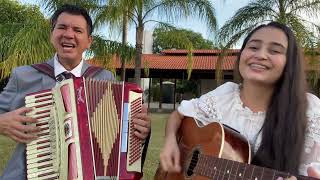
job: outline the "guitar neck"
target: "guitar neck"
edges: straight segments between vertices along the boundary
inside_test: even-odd
[[[237,161],[228,160],[202,154],[198,154],[198,160],[193,170],[194,174],[208,177],[211,179],[222,179],[226,178],[231,179],[256,180],[275,180],[279,177],[288,178],[291,176],[289,173],[285,173],[267,168],[257,166],[244,163],[236,162]],[[295,176],[300,180],[317,180],[314,178],[303,176]]]

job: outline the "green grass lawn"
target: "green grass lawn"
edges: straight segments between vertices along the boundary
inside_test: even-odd
[[[151,114],[152,124],[152,133],[147,155],[143,170],[144,174],[144,180],[149,180],[153,179],[153,176],[158,166],[159,160],[159,154],[163,144],[164,136],[165,123],[169,115],[170,114],[158,113],[153,113]],[[9,139],[4,137],[0,135],[0,174],[2,174],[2,172],[9,158],[10,158],[15,146],[15,143]]]
[[[0,136],[0,174],[2,174],[2,172],[7,162],[11,156],[11,154],[12,154],[16,144],[15,143],[14,141],[1,135]]]

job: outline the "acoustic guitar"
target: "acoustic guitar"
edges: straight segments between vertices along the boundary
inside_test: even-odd
[[[198,127],[193,118],[188,117],[183,120],[180,128],[178,132],[178,143],[181,157],[180,158],[182,170],[180,173],[168,173],[163,171],[160,166],[158,168],[154,178],[156,180],[186,180],[190,179],[195,180],[207,180],[211,179],[218,180],[276,180],[278,177],[289,178],[291,174],[249,164],[251,160],[251,150],[250,145],[246,139],[234,130],[217,122],[212,123],[202,128]],[[295,175],[298,180],[315,180],[316,178]]]

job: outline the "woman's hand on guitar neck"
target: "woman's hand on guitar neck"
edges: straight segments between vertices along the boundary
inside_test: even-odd
[[[320,171],[316,169],[317,168],[310,166],[312,167],[308,167],[307,172],[309,177],[312,177],[320,179]]]
[[[312,167],[308,167],[307,172],[309,177],[311,177],[315,178],[320,179],[320,172],[315,168],[311,166]],[[297,178],[293,176],[291,177],[284,180],[297,180]],[[276,180],[283,180],[283,178],[279,178]]]
[[[163,170],[167,172],[179,172],[181,171],[180,160],[180,151],[177,144],[176,137],[170,136],[172,137],[167,136],[165,140],[164,146],[160,154],[160,163]]]

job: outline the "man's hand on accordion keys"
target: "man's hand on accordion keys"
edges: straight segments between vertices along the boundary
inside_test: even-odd
[[[38,137],[34,134],[40,131],[40,128],[30,125],[26,125],[26,123],[33,123],[37,121],[37,120],[30,117],[25,116],[26,113],[31,111],[33,109],[25,107],[23,107],[13,111],[1,114],[0,115],[0,134],[2,134],[9,137],[17,142],[24,143],[30,142]]]
[[[137,137],[143,140],[146,139],[151,129],[151,120],[150,116],[147,111],[148,111],[147,106],[144,104],[142,107],[142,111],[134,117],[133,121],[135,125],[134,124],[134,128],[137,130],[134,133]]]

